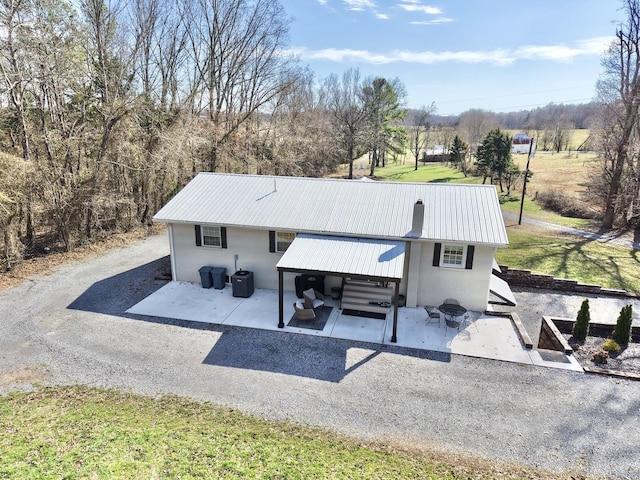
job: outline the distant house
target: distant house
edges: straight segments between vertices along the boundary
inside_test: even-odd
[[[526,133],[521,132],[513,136],[512,146],[511,153],[527,154],[529,153],[532,140]]]
[[[280,321],[282,325],[282,292],[296,290],[295,277],[304,274],[324,277],[324,288],[341,287],[351,281],[389,288],[397,310],[399,296],[404,295],[407,306],[438,305],[446,298],[455,297],[469,310],[486,311],[492,292],[503,302],[514,305],[515,301],[506,283],[493,275],[495,249],[508,246],[508,239],[495,187],[491,185],[387,182],[204,173],[200,173],[154,216],[154,221],[167,224],[170,248],[172,277],[176,281],[199,282],[199,267],[208,265],[226,268],[228,275],[240,270],[253,272],[255,288],[280,290]]]

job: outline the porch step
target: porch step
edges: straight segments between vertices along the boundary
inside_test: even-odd
[[[393,287],[380,286],[376,283],[363,281],[349,281],[344,284],[342,296],[341,308],[351,310],[376,313],[387,314],[391,311],[391,303],[393,292]],[[389,306],[384,305],[386,302]]]

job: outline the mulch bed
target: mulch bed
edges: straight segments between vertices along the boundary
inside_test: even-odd
[[[602,349],[602,346],[606,338],[594,336],[588,336],[584,342],[580,342],[573,339],[571,335],[563,334],[573,349],[573,355],[583,368],[587,371],[595,373],[600,373],[619,376],[633,379],[640,380],[640,343],[636,342],[631,342],[617,354],[610,353],[606,363],[597,363],[592,360],[593,355]]]

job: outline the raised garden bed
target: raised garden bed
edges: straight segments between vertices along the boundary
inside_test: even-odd
[[[593,355],[602,350],[603,343],[610,337],[613,331],[614,325],[591,322],[588,336],[584,342],[574,340],[571,334],[575,320],[566,318],[543,317],[543,327],[541,331],[541,342],[545,323],[552,325],[562,338],[554,340],[560,345],[566,343],[572,350],[573,355],[586,372],[613,375],[636,380],[640,380],[640,327],[632,326],[631,342],[618,353],[610,353],[606,363],[598,363],[593,361]],[[549,332],[554,331],[550,327]]]

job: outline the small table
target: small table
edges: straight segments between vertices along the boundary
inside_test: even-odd
[[[459,328],[460,322],[456,318],[464,315],[467,311],[467,309],[460,305],[452,304],[441,304],[438,308],[445,316],[445,322],[447,326],[451,326],[454,328]]]

